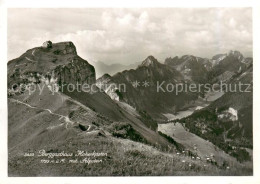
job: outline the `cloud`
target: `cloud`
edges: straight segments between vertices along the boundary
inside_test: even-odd
[[[123,17],[117,17],[117,19],[116,19],[120,25],[127,25],[131,24],[134,19],[134,17],[130,14],[126,14],[128,15],[124,15]]]
[[[30,48],[41,45],[45,40],[52,40],[53,42],[68,41],[73,41],[77,48],[79,55],[91,62],[96,61],[102,61],[108,63],[120,63],[127,64],[136,62],[142,60],[149,55],[153,55],[161,61],[170,56],[187,54],[191,54],[203,57],[211,57],[215,54],[228,52],[228,50],[239,50],[246,56],[252,56],[252,10],[248,8],[189,8],[125,9],[105,9],[100,8],[96,9],[8,9],[8,58],[12,59],[20,55]]]

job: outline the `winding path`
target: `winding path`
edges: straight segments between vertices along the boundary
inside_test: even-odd
[[[25,59],[31,62],[37,63],[35,62],[38,62],[27,57],[25,57]],[[15,65],[15,67],[23,65],[26,65],[28,63],[21,63],[23,64],[19,64]],[[35,56],[35,48],[32,52],[32,55]]]
[[[32,55],[35,56],[34,52],[35,54],[35,48],[32,52]]]
[[[15,67],[19,66],[26,65],[26,63],[21,63],[23,64],[19,64],[15,65]]]
[[[74,124],[74,122],[70,120],[68,116],[66,116],[52,112],[50,109],[43,109],[36,107],[32,106],[29,104],[23,102],[16,99],[14,99],[10,98],[11,101],[14,102],[25,105],[30,108],[35,109],[44,110],[49,112],[49,113],[60,117],[59,120],[63,119],[63,117],[66,123],[65,128],[66,126],[66,130],[68,127],[69,122],[70,124]]]
[[[35,62],[37,62],[27,57],[25,57],[28,61]]]

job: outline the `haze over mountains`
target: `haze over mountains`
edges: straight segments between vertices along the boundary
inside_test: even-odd
[[[120,84],[122,83],[127,84],[127,91],[119,95],[114,93],[110,89],[107,93],[111,96],[117,96],[117,98],[139,109],[145,109],[151,114],[159,114],[165,112],[175,113],[176,110],[180,110],[200,96],[203,97],[203,92],[191,93],[188,92],[180,93],[177,98],[175,93],[158,93],[155,87],[157,83],[161,84],[163,80],[164,82],[161,88],[166,89],[166,84],[191,83],[203,84],[208,83],[217,83],[220,81],[226,82],[236,74],[244,72],[252,63],[252,58],[245,58],[237,51],[230,51],[229,53],[215,56],[211,59],[203,58],[187,55],[181,57],[167,58],[165,60],[165,64],[160,63],[152,56],[147,57],[135,70],[131,70],[120,72],[112,76],[105,75],[101,78],[97,79],[98,83],[109,88],[107,83]],[[142,85],[138,88],[133,87],[132,82],[139,81],[143,82],[146,81],[150,84],[148,87],[143,87]]]
[[[117,63],[115,64],[110,64],[110,65],[100,61],[96,62],[92,62],[93,66],[95,67],[96,73],[97,78],[98,78],[105,74],[106,73],[110,75],[113,75],[117,73],[118,72],[125,70],[135,69],[140,63],[139,62],[133,63],[135,64],[125,65]]]
[[[8,62],[8,127],[9,174],[17,176],[54,175],[149,175],[248,175],[252,174],[251,164],[243,165],[244,160],[250,162],[251,158],[245,148],[252,149],[252,86],[250,93],[226,93],[215,101],[207,102],[207,92],[198,92],[182,91],[177,94],[170,92],[157,92],[158,83],[163,83],[162,88],[166,89],[168,84],[219,84],[221,80],[231,84],[241,82],[252,84],[252,58],[244,58],[242,54],[237,51],[217,55],[210,59],[187,55],[180,57],[166,58],[165,63],[161,63],[153,56],[145,57],[142,63],[135,67],[131,65],[127,66],[115,65],[108,66],[98,63],[100,75],[103,71],[105,66],[110,73],[97,78],[96,68],[87,61],[78,56],[76,48],[72,42],[64,42],[56,43],[46,42],[43,46],[30,49],[19,57]],[[196,151],[186,147],[175,141],[171,136],[157,131],[158,123],[164,123],[169,119],[165,114],[176,115],[182,110],[199,106],[205,107],[178,121],[191,132],[213,143],[221,151],[225,151],[228,158],[204,160],[195,158],[202,156],[197,155]],[[64,163],[62,171],[58,166],[48,165],[38,168],[37,158],[23,158],[23,153],[29,150],[35,151],[43,148],[49,152],[67,150],[88,149],[90,144],[94,145],[89,149],[96,151],[107,151],[109,155],[102,164],[90,168],[82,167],[77,165],[71,169],[69,164]],[[66,87],[62,91],[60,85],[68,86],[70,84],[87,84],[91,86],[90,91],[84,92],[70,89]],[[126,85],[126,90],[122,91],[117,87],[121,84]],[[137,164],[128,164],[134,160],[138,160]],[[29,170],[21,169],[27,165]],[[142,169],[145,164],[150,166]],[[243,144],[237,143],[243,139]],[[163,164],[166,169],[162,172]],[[179,157],[180,152],[184,154]],[[233,151],[232,147],[237,146]],[[113,172],[109,166],[113,167]]]

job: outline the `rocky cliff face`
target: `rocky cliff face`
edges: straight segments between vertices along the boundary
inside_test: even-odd
[[[94,67],[85,60],[79,57],[77,53],[75,45],[71,42],[62,42],[58,43],[54,43],[51,47],[37,47],[29,50],[19,57],[15,59],[8,62],[8,86],[9,88],[14,84],[20,85],[32,82],[40,82],[40,77],[44,77],[48,79],[52,77],[57,79],[57,84],[66,84],[73,83],[71,84],[81,83],[94,84],[96,80],[95,75],[95,71]]]
[[[108,74],[104,74],[103,76],[98,79],[97,79],[96,83],[97,87],[98,87],[104,91],[111,99],[118,101],[122,100],[122,95],[119,89],[117,84],[113,81],[112,77]]]
[[[136,70],[131,70],[125,71],[118,73],[111,77],[105,75],[97,80],[101,85],[103,89],[105,86],[105,92],[110,96],[117,96],[119,100],[127,103],[133,107],[140,111],[145,111],[154,118],[162,119],[166,118],[161,114],[169,112],[175,113],[175,110],[181,108],[186,104],[197,98],[198,94],[193,93],[186,93],[182,92],[176,95],[175,91],[171,92],[167,91],[165,92],[157,90],[157,86],[163,83],[162,88],[165,89],[168,84],[172,84],[172,85],[184,82],[184,79],[180,72],[159,62],[152,56],[148,56]],[[111,90],[113,85],[112,84],[119,86],[124,83],[125,87],[123,91],[121,87],[118,92]]]
[[[233,91],[228,91],[222,96],[213,102],[208,106],[195,112],[191,115],[181,120],[190,131],[195,134],[213,143],[218,146],[226,152],[235,157],[240,161],[251,160],[244,148],[253,148],[253,121],[252,117],[253,111],[253,66],[249,65],[244,71],[234,74],[226,83],[232,86]],[[238,88],[239,83],[242,83],[241,92]]]
[[[210,59],[198,57],[190,55],[185,55],[181,57],[176,56],[172,58],[170,57],[165,59],[165,64],[179,71],[183,75],[185,79],[195,82],[203,83],[207,82],[214,83],[220,81],[226,81],[230,79],[234,75],[238,73],[245,72],[246,68],[253,64],[252,58],[246,58],[238,51],[232,51],[232,50],[227,53],[222,54],[218,54],[214,56]]]
[[[182,73],[182,74],[185,78],[185,79],[196,82],[205,82],[207,79],[207,74],[210,69],[211,69],[212,65],[209,59],[197,57],[190,55],[185,55],[181,57],[167,58],[165,60],[165,64],[177,70]]]
[[[219,54],[212,57],[211,61],[213,65],[212,70],[211,68],[210,72],[208,76],[208,79],[214,82],[221,80],[223,81],[228,80],[234,75],[238,73],[244,72],[249,65],[252,64],[252,60],[249,58],[244,58],[244,56],[238,51],[229,51],[228,53],[224,54]]]
[[[95,83],[95,71],[94,67],[81,58],[77,56],[74,56],[71,61],[65,65],[61,65],[57,66],[54,70],[55,75],[58,79],[59,83],[63,83],[61,84],[68,83],[66,84],[70,83],[74,84],[77,83],[84,84],[82,83],[93,84]]]

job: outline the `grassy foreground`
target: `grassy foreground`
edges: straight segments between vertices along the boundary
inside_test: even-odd
[[[125,139],[114,138],[113,136],[101,135],[97,132],[93,132],[91,133],[82,133],[65,141],[56,142],[55,145],[50,145],[42,148],[49,152],[59,152],[63,151],[68,152],[75,152],[75,150],[80,150],[90,152],[104,152],[108,154],[103,157],[95,157],[95,159],[102,159],[102,162],[89,164],[85,163],[40,163],[41,158],[37,157],[25,157],[22,155],[17,154],[9,163],[9,176],[158,176],[162,175],[166,176],[185,175],[234,175],[247,174],[246,170],[240,172],[236,169],[225,170],[199,160],[193,160],[189,157],[182,155],[178,155],[175,153],[168,153],[160,151],[150,146]],[[37,153],[39,151],[34,149],[33,152]]]

